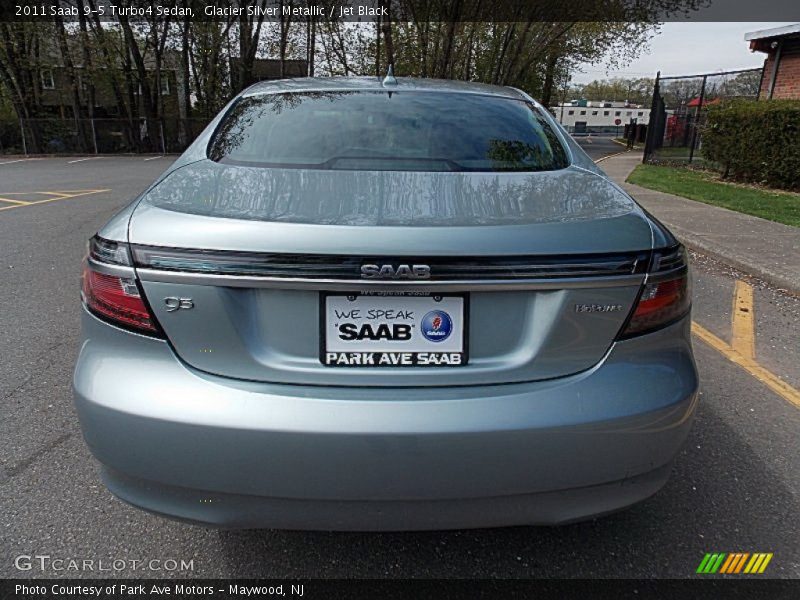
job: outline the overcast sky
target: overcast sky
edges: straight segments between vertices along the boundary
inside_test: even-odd
[[[650,41],[648,52],[636,60],[616,71],[607,71],[604,64],[582,66],[583,73],[576,73],[572,81],[580,83],[611,77],[653,77],[660,69],[662,76],[686,74],[690,75],[721,70],[726,71],[740,68],[761,67],[766,54],[749,52],[749,43],[744,40],[744,33],[781,26],[789,23],[735,23],[703,22],[681,23],[670,22],[661,25],[661,32]]]

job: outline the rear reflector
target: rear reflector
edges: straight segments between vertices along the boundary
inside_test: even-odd
[[[688,274],[684,273],[681,277],[653,283],[648,283],[645,287],[627,326],[621,334],[622,338],[643,334],[665,326],[687,314],[691,304],[691,297],[688,282]]]
[[[90,311],[120,326],[142,332],[156,333],[158,330],[145,304],[142,299],[134,279],[109,275],[93,271],[87,264],[84,268],[82,289],[85,303]]]

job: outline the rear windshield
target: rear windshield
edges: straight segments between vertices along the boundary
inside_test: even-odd
[[[353,170],[420,171],[538,171],[564,168],[568,162],[564,149],[552,129],[534,105],[518,100],[472,94],[428,92],[354,92],[350,91],[271,94],[241,98],[224,117],[209,146],[209,158],[222,163],[270,167]]]

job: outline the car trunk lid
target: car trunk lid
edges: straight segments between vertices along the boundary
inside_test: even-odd
[[[128,228],[138,275],[155,314],[177,354],[191,366],[217,375],[280,383],[365,386],[470,385],[537,380],[570,375],[594,366],[605,355],[623,324],[639,292],[651,245],[650,225],[630,199],[602,177],[577,168],[537,173],[447,173],[335,171],[233,167],[205,161],[178,169],[148,193],[135,210]],[[425,301],[398,300],[398,295],[447,298],[447,314],[453,313],[453,336],[462,336],[464,364],[431,366],[331,366],[323,365],[330,323],[338,293],[365,307],[431,312]],[[430,280],[362,280],[361,265],[429,266]],[[191,300],[192,309],[173,309],[174,298]],[[420,313],[411,326],[421,327]]]

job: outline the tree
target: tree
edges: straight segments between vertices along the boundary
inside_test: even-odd
[[[228,42],[234,21],[230,19],[226,22],[210,21],[193,22],[189,31],[191,84],[196,100],[194,113],[206,119],[211,119],[228,100],[233,93],[229,85],[230,78],[229,65],[230,67]]]
[[[19,119],[28,119],[38,116],[41,110],[41,93],[40,64],[42,41],[45,37],[48,24],[37,22],[0,22],[0,79],[7,91],[9,99]],[[38,152],[40,148],[40,140],[35,127],[29,134],[29,151]]]
[[[290,11],[288,15],[284,15],[284,6],[291,8],[292,4],[291,0],[279,0],[279,38],[278,49],[280,73],[280,77],[283,78],[286,76],[285,64],[290,31],[292,22]]]
[[[604,62],[617,67],[638,54],[657,29],[656,21],[667,13],[695,8],[702,0],[651,0],[633,3],[628,0],[604,0],[602,22],[576,21],[545,22],[554,5],[548,2],[504,2],[500,0],[378,0],[392,14],[371,22],[347,22],[333,17],[298,20],[282,12],[284,7],[310,6],[314,0],[235,0],[237,8],[256,8],[220,21],[153,15],[138,19],[119,14],[101,22],[97,0],[66,0],[79,8],[78,25],[61,23],[0,23],[0,80],[19,117],[28,119],[41,113],[41,76],[43,48],[57,53],[69,84],[68,95],[74,116],[93,116],[97,86],[110,89],[121,117],[128,122],[129,143],[140,146],[142,116],[150,123],[164,117],[164,99],[159,89],[166,62],[173,53],[181,58],[169,67],[179,68],[184,85],[178,89],[181,114],[211,118],[232,95],[253,83],[256,57],[274,56],[280,61],[280,75],[287,75],[286,63],[290,58],[306,58],[309,75],[383,75],[392,63],[398,76],[439,77],[519,87],[548,105],[561,94],[577,64]],[[651,85],[648,79],[610,79],[574,88],[574,92],[590,99],[647,103]],[[741,95],[754,83],[744,75],[719,83],[720,94]],[[664,86],[669,102],[686,102],[695,89],[671,83]],[[173,0],[176,4],[202,15],[203,0]],[[580,15],[584,0],[568,4],[564,18]],[[278,7],[280,16],[268,22],[265,9]],[[118,0],[117,6],[128,6],[142,0]],[[189,139],[193,133],[183,129],[182,138]]]
[[[80,44],[82,51],[82,60],[84,68],[84,77],[81,79],[86,91],[84,99],[86,106],[86,113],[89,118],[93,118],[96,101],[95,68],[89,33],[87,17],[84,6],[83,0],[77,0],[77,7],[79,11],[79,34]]]
[[[758,95],[762,79],[762,69],[756,69],[741,72],[725,78],[721,81],[718,87],[718,94],[722,96],[731,97],[755,97]]]
[[[550,6],[540,2],[521,2],[502,5],[511,11],[507,22],[496,20],[496,2],[489,0],[398,0],[392,3],[393,17],[376,24],[383,35],[370,45],[374,53],[375,72],[381,72],[380,65],[392,62],[398,75],[455,78],[523,88],[547,104],[578,63],[606,61],[610,66],[620,66],[637,55],[657,30],[656,18],[672,12],[695,8],[700,0],[658,0],[635,4],[621,0],[608,0],[604,5],[614,20],[599,22],[544,22]],[[339,62],[352,62],[353,51],[339,57]],[[335,51],[342,54],[335,44],[325,52]],[[629,92],[644,96],[637,88]]]
[[[150,150],[163,150],[165,143],[163,136],[163,129],[151,130],[163,115],[163,98],[161,91],[162,68],[167,40],[172,23],[171,16],[160,17],[155,14],[142,21],[138,21],[133,25],[126,15],[118,13],[117,19],[124,35],[126,53],[129,53],[134,65],[137,77],[134,83],[136,89],[131,91],[134,95],[138,92],[141,98],[146,120],[143,130],[145,141],[149,141]],[[152,55],[152,69],[147,65],[146,54]],[[150,74],[151,70],[153,74],[152,80]],[[132,105],[137,104],[133,100]]]
[[[368,27],[356,23],[346,22],[336,19],[326,19],[318,22],[320,37],[321,52],[326,75],[338,76],[367,75],[374,70],[375,42]]]
[[[237,64],[238,74],[237,80],[239,88],[232,91],[237,92],[244,89],[253,83],[253,66],[257,54],[261,32],[266,14],[267,0],[259,0],[257,6],[260,10],[255,14],[242,9],[238,22],[239,55]],[[237,0],[236,5],[244,9],[251,3],[246,0]]]
[[[571,93],[576,97],[592,101],[625,101],[635,104],[648,105],[651,100],[654,83],[652,78],[612,78],[610,79],[595,80],[587,84],[573,86]]]
[[[180,25],[181,47],[181,72],[183,83],[180,101],[182,105],[182,112],[186,119],[182,124],[181,133],[182,140],[185,144],[188,140],[192,140],[194,136],[189,118],[191,115],[191,94],[189,85],[190,79],[190,60],[191,38],[191,16],[187,15]],[[182,0],[184,9],[189,6],[189,0]]]
[[[91,33],[91,37],[87,34],[82,39],[87,43],[91,38],[93,46],[91,54],[98,58],[98,64],[87,63],[91,70],[90,75],[93,84],[99,83],[98,79],[102,77],[114,96],[119,114],[128,123],[125,129],[128,145],[139,147],[139,130],[136,124],[138,117],[138,107],[133,90],[134,80],[130,56],[126,49],[123,37],[117,28],[105,27],[101,21],[95,0],[82,0],[78,0],[79,13],[85,14],[85,7],[92,16],[87,19],[81,18],[81,29]]]
[[[678,110],[694,98],[699,97],[702,87],[702,78],[687,78],[683,79],[673,79],[663,80],[660,84],[660,92],[666,107],[672,109]]]

